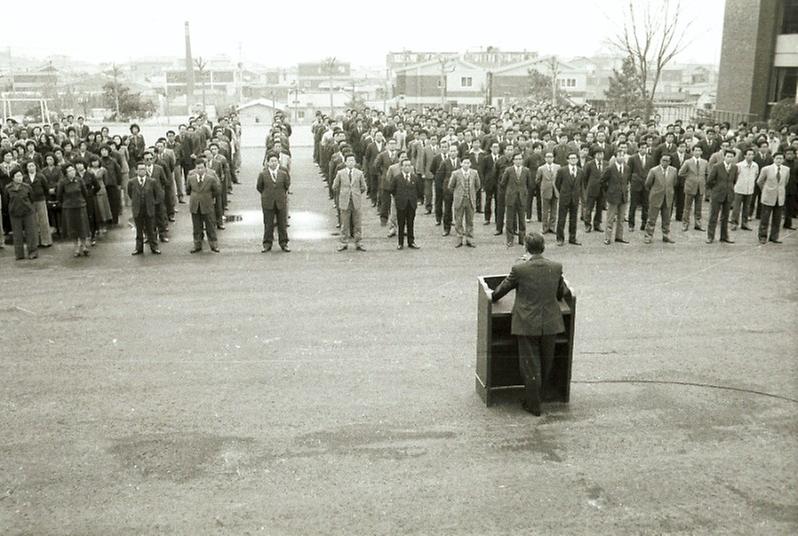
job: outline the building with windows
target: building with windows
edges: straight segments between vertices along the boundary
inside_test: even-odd
[[[330,63],[326,61],[321,62],[303,63],[298,64],[297,73],[297,81],[300,88],[304,90],[317,90],[323,82],[329,87],[330,79],[332,78],[333,85],[339,87],[346,87],[351,85],[351,64],[347,62],[335,61],[332,65],[332,72],[330,72]]]
[[[512,64],[492,71],[491,99],[493,105],[501,107],[506,102],[529,97],[531,84],[530,71],[536,71],[548,77],[552,76],[552,63],[550,58],[544,59],[534,59]],[[557,61],[557,70],[556,81],[559,93],[565,96],[575,104],[585,104],[587,74],[584,69],[574,66],[567,62]]]
[[[443,102],[448,106],[477,106],[485,103],[486,71],[483,67],[470,63],[460,57],[450,58],[443,57],[397,69],[394,85],[394,95],[397,105],[413,108],[419,108],[423,106],[440,106]]]
[[[773,104],[784,99],[798,99],[796,88],[798,80],[798,0],[726,0],[723,35],[717,94],[717,110],[744,114],[746,119],[766,119]]]

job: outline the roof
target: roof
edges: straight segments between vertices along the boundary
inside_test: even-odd
[[[281,108],[278,106],[274,106],[272,104],[273,101],[271,99],[259,98],[248,102],[241,105],[237,108],[240,110],[256,106],[262,106],[274,109],[274,110],[278,110]],[[276,105],[278,102],[274,101]]]
[[[538,58],[507,65],[492,72],[495,75],[499,75],[511,71],[519,69],[529,70],[529,68],[542,66],[549,71],[550,56],[545,58]],[[565,72],[584,71],[584,69],[578,68],[567,62],[559,61],[558,66],[559,71],[561,74]]]
[[[425,68],[433,65],[437,65],[441,62],[436,58],[425,62],[408,65],[394,70],[395,73],[400,73]],[[470,69],[477,70],[485,70],[483,67],[466,61],[460,56],[455,57],[447,57],[447,61],[456,61],[460,64]]]

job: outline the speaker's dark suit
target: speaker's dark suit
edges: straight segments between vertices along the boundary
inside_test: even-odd
[[[407,176],[402,173],[394,176],[391,180],[389,187],[390,191],[393,195],[397,213],[398,243],[402,247],[406,236],[408,245],[415,244],[414,227],[414,221],[417,204],[423,188],[422,180],[415,173],[411,172]]]
[[[555,185],[559,194],[559,207],[557,227],[557,241],[564,241],[564,230],[566,217],[569,221],[569,241],[576,241],[577,222],[580,194],[582,188],[583,172],[579,167],[576,167],[575,173],[571,174],[571,166],[567,165],[558,169],[555,181]]]
[[[141,185],[138,176],[129,179],[127,190],[131,201],[131,209],[136,228],[136,251],[143,252],[144,235],[152,250],[157,250],[157,238],[155,232],[155,225],[157,214],[156,200],[163,197],[163,192],[159,183],[150,177],[145,177],[144,186]]]

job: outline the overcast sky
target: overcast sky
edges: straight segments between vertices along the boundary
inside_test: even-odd
[[[140,0],[131,3],[88,0],[80,2],[45,2],[32,11],[30,2],[7,2],[3,10],[4,23],[0,38],[0,52],[45,57],[51,54],[65,54],[81,60],[122,62],[144,56],[182,56],[184,52],[183,21],[190,21],[194,57],[227,54],[236,59],[241,45],[243,60],[282,67],[333,55],[354,65],[383,66],[386,52],[405,49],[462,51],[491,45],[507,50],[527,50],[566,57],[607,52],[606,40],[620,25],[627,0],[576,1],[570,0],[483,2],[436,2],[428,0],[407,0],[379,2],[285,0],[258,2],[231,0],[208,2],[197,0],[191,2]],[[691,31],[692,46],[677,59],[681,62],[719,63],[723,22],[724,0],[683,0],[682,16],[694,21]],[[636,7],[646,5],[648,0],[634,0]]]

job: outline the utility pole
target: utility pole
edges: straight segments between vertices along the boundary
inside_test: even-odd
[[[441,67],[440,76],[441,103],[441,107],[445,109],[446,99],[446,67],[447,59],[442,53],[438,58]]]
[[[333,57],[328,61],[327,68],[328,66],[329,84],[330,110],[330,117],[333,118],[335,114],[334,109],[333,79],[334,65],[337,58]]]
[[[202,107],[204,113],[206,110],[206,99],[205,68],[207,64],[207,61],[204,61],[200,55],[195,62],[200,77],[202,96]]]

